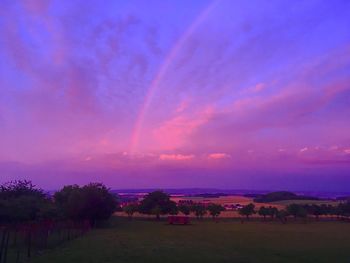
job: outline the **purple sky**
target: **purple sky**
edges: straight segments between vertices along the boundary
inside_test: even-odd
[[[279,1],[234,1],[228,0],[206,1],[109,1],[3,0],[0,12],[0,182],[23,178],[30,179],[42,188],[53,189],[65,184],[101,181],[114,188],[163,187],[203,187],[343,191],[350,190],[350,1]]]

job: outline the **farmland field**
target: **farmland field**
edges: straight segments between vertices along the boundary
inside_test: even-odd
[[[47,251],[42,255],[32,260],[33,263],[80,263],[121,262],[125,263],[152,262],[202,262],[207,262],[278,263],[311,263],[350,262],[350,223],[340,222],[322,222],[302,223],[294,222],[283,225],[277,222],[247,222],[242,224],[237,221],[225,220],[215,223],[210,220],[194,221],[192,225],[186,226],[175,226],[167,225],[165,221],[139,220],[128,221],[124,218],[113,218],[108,227],[93,230],[85,236],[72,241],[52,250]]]
[[[292,204],[302,204],[300,205],[306,204],[313,205],[311,204],[320,205],[326,204],[324,205],[330,205],[337,206],[341,201],[321,200],[284,200],[282,201],[278,201],[269,203],[272,205],[277,205],[286,206]]]

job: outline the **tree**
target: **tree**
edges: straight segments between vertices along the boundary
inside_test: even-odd
[[[258,210],[258,214],[261,216],[263,216],[265,222],[266,219],[266,216],[270,215],[269,214],[269,208],[267,208],[263,206]]]
[[[170,200],[170,196],[162,191],[155,191],[146,195],[144,199],[141,201],[139,209],[140,212],[146,214],[151,214],[155,215],[158,220],[160,219],[160,215],[163,214],[167,214],[175,211],[176,203]]]
[[[191,209],[194,213],[198,219],[202,219],[205,214],[207,213],[206,208],[203,204],[197,203],[199,204],[194,204]]]
[[[175,202],[171,201],[169,214],[172,215],[177,215],[179,212],[179,210]]]
[[[344,203],[340,203],[338,206],[338,214],[343,217],[347,218],[350,217],[350,202],[348,201]]]
[[[64,186],[61,190],[54,193],[54,200],[56,204],[62,212],[62,217],[67,218],[74,220],[78,220],[83,218],[83,212],[86,201],[83,200],[82,192],[81,188],[77,185],[67,185],[69,186]]]
[[[36,187],[31,181],[23,180],[14,180],[16,181],[12,181],[2,184],[0,187],[0,199],[8,199],[20,197],[25,196],[30,196],[39,199],[45,199],[46,195],[42,189]]]
[[[114,213],[117,208],[118,204],[117,197],[109,192],[109,189],[101,183],[91,183],[82,187],[82,193],[83,199],[87,201],[84,206],[84,217],[89,219],[93,224],[97,220],[105,220],[109,218]]]
[[[282,209],[283,210],[278,210],[276,217],[280,220],[282,224],[286,224],[287,222],[288,212],[286,210]]]
[[[275,207],[270,206],[267,208],[267,212],[270,217],[271,221],[272,220],[276,217],[278,213],[278,209]]]
[[[254,202],[265,203],[278,201],[287,200],[317,200],[320,198],[310,196],[298,195],[294,193],[285,191],[280,191],[278,192],[273,192],[262,195],[258,195],[254,200]]]
[[[293,218],[295,219],[299,217],[302,218],[306,218],[307,216],[307,211],[302,205],[296,204],[291,204],[289,205],[288,205],[286,209],[287,209],[288,214],[289,214],[295,217]]]
[[[254,207],[255,209],[255,205],[251,203],[249,204],[244,206],[238,211],[240,215],[245,216],[247,220],[249,220],[249,216],[253,215],[255,212]]]
[[[123,207],[123,211],[127,214],[130,220],[131,220],[134,213],[138,211],[139,207],[136,203],[131,203],[127,204],[127,205]]]
[[[190,206],[189,206],[185,204],[181,204],[178,206],[178,210],[183,214],[187,216],[189,215],[191,211]]]
[[[225,210],[226,209],[222,206],[218,204],[209,204],[207,208],[207,209],[212,217],[213,219],[213,220],[219,216],[221,212]]]
[[[288,214],[292,215],[293,217],[294,215],[294,219],[296,219],[298,215],[299,211],[299,207],[301,207],[297,204],[291,204],[289,205],[288,205],[286,209],[287,209]]]
[[[88,219],[95,226],[96,221],[108,219],[113,213],[116,209],[118,204],[116,196],[110,193],[108,188],[100,183],[90,183],[90,184],[80,187],[76,185],[66,186],[61,190],[55,193],[54,199],[57,204],[62,210],[65,217],[75,220]]]
[[[318,221],[319,220],[319,216],[323,214],[325,214],[323,213],[327,211],[323,211],[325,210],[320,206],[315,204],[311,205],[305,205],[304,208],[307,212],[307,214],[314,215],[316,220]]]
[[[14,181],[0,185],[0,223],[15,223],[29,221],[33,221],[39,219],[45,206],[49,205],[51,201],[48,196],[44,193],[42,189],[38,188],[29,181]]]

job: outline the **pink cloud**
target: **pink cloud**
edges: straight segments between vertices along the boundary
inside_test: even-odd
[[[226,159],[231,158],[231,155],[230,155],[226,153],[211,153],[213,154],[209,154],[208,157],[210,159]]]
[[[175,154],[161,154],[159,157],[160,160],[172,160],[181,161],[188,160],[192,160],[195,156],[191,154],[192,155]]]
[[[191,115],[192,114],[178,113],[172,118],[164,122],[157,128],[153,131],[153,135],[160,149],[165,150],[173,150],[178,148],[184,145],[187,141],[190,136],[202,125],[208,122],[214,111],[212,107],[208,107],[203,110],[195,114]]]
[[[308,149],[308,147],[305,147],[301,149],[300,150],[301,153],[307,151]]]

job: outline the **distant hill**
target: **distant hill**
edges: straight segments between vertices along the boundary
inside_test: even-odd
[[[227,189],[205,188],[137,188],[129,189],[123,188],[125,189],[112,189],[111,191],[114,193],[124,195],[134,195],[141,196],[147,193],[160,189],[171,195],[180,195],[189,196],[213,194],[214,195],[235,195],[244,196],[252,198],[256,198],[261,197],[269,193],[276,192],[275,189],[261,190],[237,189]],[[350,192],[333,192],[311,191],[300,191],[296,190],[297,196],[301,196],[301,198],[307,197],[318,197],[321,199],[334,199],[338,197],[343,197],[350,196]],[[55,192],[54,190],[50,192]]]
[[[269,202],[281,201],[286,200],[319,200],[319,198],[311,196],[302,195],[298,195],[294,193],[286,191],[280,191],[276,192],[273,192],[265,194],[258,196],[255,197],[254,200],[256,202],[264,203]]]
[[[227,196],[230,194],[222,193],[205,193],[201,194],[196,194],[192,196],[196,197],[211,198],[218,198],[223,196]]]
[[[350,201],[350,196],[340,196],[336,198],[336,200],[345,201]]]

